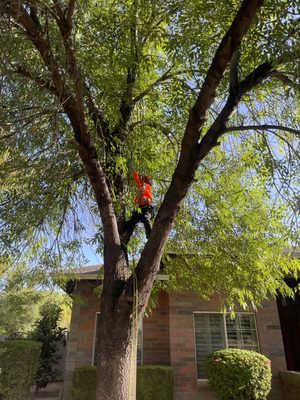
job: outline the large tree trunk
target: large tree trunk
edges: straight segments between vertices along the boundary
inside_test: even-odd
[[[137,341],[137,332],[138,320],[134,302],[128,301],[124,295],[120,296],[118,304],[110,311],[105,303],[105,296],[102,297],[99,325],[97,364],[97,377],[96,400],[131,400],[135,399],[136,383],[136,363]]]

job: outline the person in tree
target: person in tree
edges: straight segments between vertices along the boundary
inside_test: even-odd
[[[152,187],[153,182],[150,176],[145,175],[141,177],[135,170],[132,175],[137,187],[138,192],[135,198],[135,208],[129,220],[125,224],[124,232],[121,237],[122,243],[126,245],[129,241],[133,233],[134,229],[138,222],[142,222],[144,226],[147,239],[149,238],[151,231],[151,219],[153,218],[154,214],[153,198]]]

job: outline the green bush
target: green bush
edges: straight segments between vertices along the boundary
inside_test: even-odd
[[[174,375],[172,367],[149,365],[144,365],[142,366],[138,366],[137,371],[137,400],[173,400],[174,382]]]
[[[137,400],[172,400],[173,398],[174,379],[173,370],[171,367],[159,366],[146,365],[137,367]],[[96,367],[81,367],[83,368],[78,368],[74,371],[72,391],[72,400],[95,400],[96,378]]]
[[[22,340],[24,341],[15,340],[9,341],[0,342],[0,400],[23,400],[29,392],[29,388],[33,384],[35,375],[39,365],[39,359],[41,348],[41,344],[37,342]]]
[[[96,382],[96,367],[82,367],[80,368],[76,368],[73,375],[72,388],[72,400],[95,400]]]
[[[53,382],[61,372],[56,368],[60,357],[57,352],[59,343],[64,339],[65,329],[58,326],[62,310],[60,306],[54,303],[45,303],[40,310],[41,318],[35,323],[35,327],[31,335],[32,339],[41,343],[42,344],[39,363],[39,367],[35,377],[35,382],[37,390],[46,387],[49,382]]]
[[[271,388],[271,375],[270,360],[264,356],[254,351],[235,349],[228,349],[215,352],[205,360],[205,367],[210,386],[217,392],[221,399],[226,400],[265,400]]]

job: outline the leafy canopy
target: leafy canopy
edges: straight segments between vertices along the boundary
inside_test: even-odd
[[[281,256],[283,246],[297,243],[296,231],[299,191],[299,92],[299,1],[267,0],[264,4],[220,86],[207,118],[205,132],[224,106],[233,74],[240,82],[260,64],[270,61],[276,69],[276,73],[243,97],[228,124],[220,147],[203,161],[196,175],[196,180],[184,204],[170,238],[169,249],[202,254],[200,264],[189,258],[187,267],[173,263],[168,271],[176,277],[176,286],[197,289],[208,296],[213,290],[226,295],[230,304],[237,299],[242,305],[261,300],[270,292],[274,294],[285,273],[296,271],[292,261],[285,262]],[[190,109],[203,82],[219,41],[226,31],[240,5],[240,1],[162,0],[104,1],[91,0],[78,3],[73,17],[72,44],[77,67],[83,77],[85,113],[87,123],[110,185],[116,211],[119,217],[129,216],[135,189],[129,173],[132,167],[154,177],[157,206],[161,202],[170,182],[180,151],[180,144]],[[74,262],[74,257],[87,242],[102,251],[102,225],[89,182],[79,158],[70,143],[74,135],[70,120],[54,92],[51,72],[29,38],[18,25],[4,13],[0,21],[0,64],[2,79],[0,103],[0,219],[1,255],[10,260],[15,258],[48,271]],[[71,94],[76,93],[76,83],[70,78],[71,63],[58,27],[55,2],[49,0],[42,2],[23,2],[34,18],[37,14],[43,31],[49,40],[51,53]],[[132,255],[139,253],[143,238],[137,235],[131,244]],[[95,122],[93,111],[100,109],[104,120]],[[115,134],[110,142],[103,133],[105,129]]]

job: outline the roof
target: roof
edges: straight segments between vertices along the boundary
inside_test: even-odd
[[[65,290],[68,294],[72,294],[76,285],[76,281],[96,281],[94,282],[101,281],[103,274],[103,265],[97,264],[95,265],[85,266],[81,268],[70,270],[65,273],[71,277],[67,281],[66,285]],[[288,256],[292,258],[300,258],[300,251],[299,247],[294,247],[288,248],[286,247],[283,251],[283,255]],[[164,281],[169,280],[169,275],[162,273],[156,275],[156,280]],[[169,252],[167,253],[171,258],[179,256],[177,252]],[[192,253],[181,254],[179,255],[190,256],[197,255]]]
[[[103,265],[90,265],[92,266],[87,266],[80,268],[67,271],[65,274],[70,275],[70,279],[66,282],[65,290],[67,294],[72,294],[78,281],[101,281],[103,274]],[[169,280],[169,275],[161,273],[156,275],[156,280],[163,281]]]

